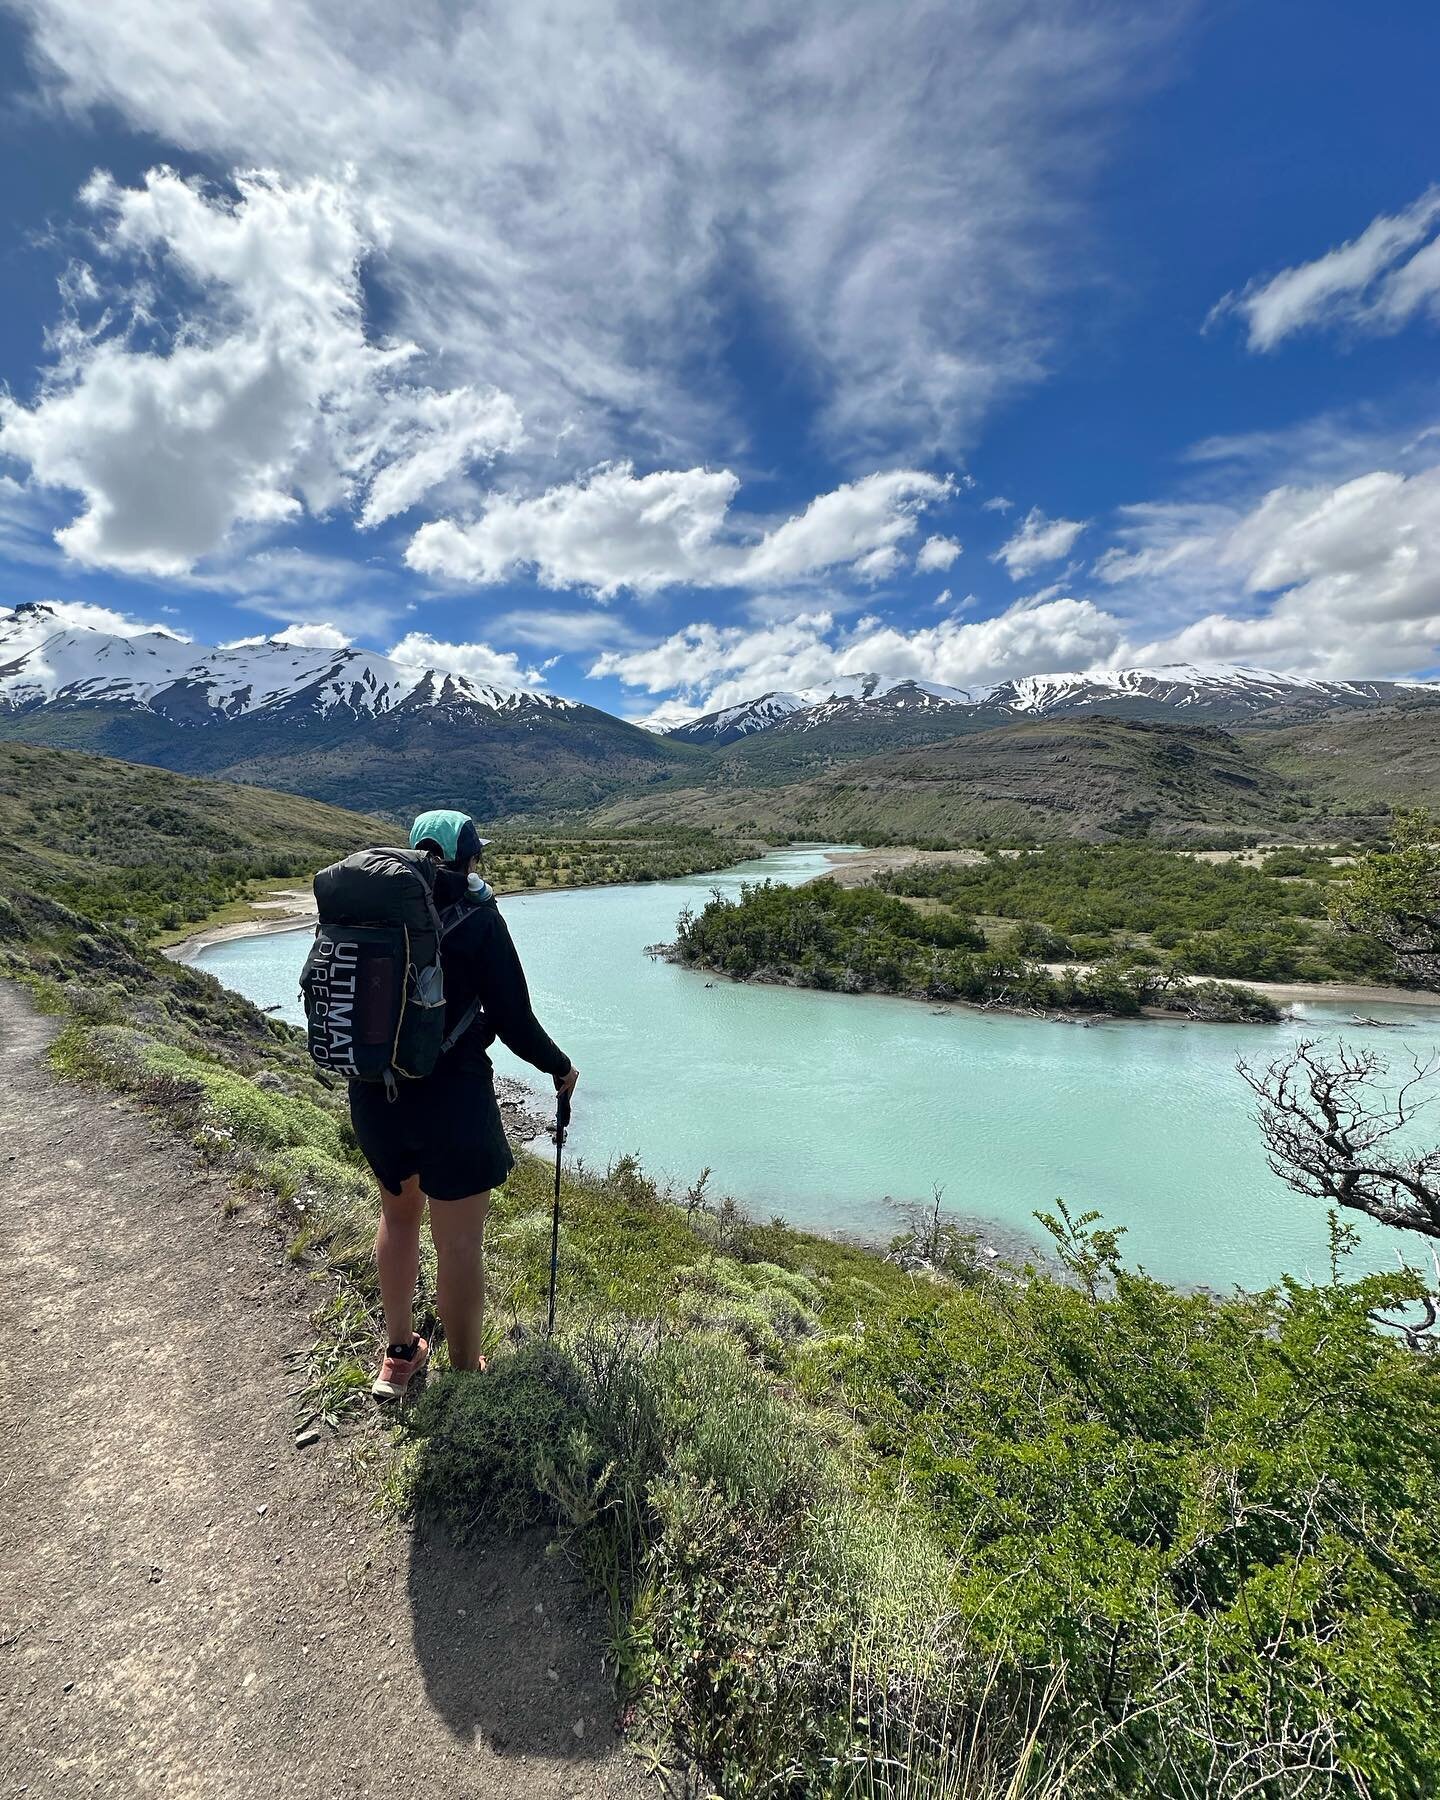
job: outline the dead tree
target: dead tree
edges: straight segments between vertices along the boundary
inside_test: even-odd
[[[1241,1061],[1239,1071],[1258,1098],[1257,1116],[1271,1169],[1298,1193],[1366,1214],[1380,1222],[1440,1239],[1440,1145],[1412,1150],[1401,1140],[1418,1114],[1436,1095],[1425,1090],[1437,1068],[1437,1058],[1412,1062],[1412,1073],[1389,1099],[1378,1084],[1385,1067],[1375,1053],[1339,1044],[1328,1050],[1310,1038],[1260,1073]]]

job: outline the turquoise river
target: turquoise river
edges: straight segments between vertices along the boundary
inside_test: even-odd
[[[1300,1019],[1268,1027],[1139,1022],[1081,1025],[890,999],[728,983],[646,957],[645,946],[672,937],[681,906],[699,907],[713,888],[733,892],[747,879],[805,880],[827,868],[825,847],[795,846],[723,872],[663,883],[506,897],[501,903],[526,967],[538,1016],[582,1070],[570,1150],[593,1167],[634,1151],[650,1171],[684,1186],[708,1165],[714,1194],[729,1192],[752,1213],[885,1240],[900,1227],[899,1205],[928,1199],[938,1182],[946,1205],[1006,1247],[1035,1241],[1032,1213],[1061,1197],[1127,1228],[1127,1257],[1174,1282],[1260,1286],[1285,1273],[1321,1275],[1326,1265],[1324,1208],[1289,1191],[1267,1168],[1236,1059],[1262,1063],[1283,1053],[1301,1032],[1375,1044],[1397,1062],[1440,1042],[1440,1015],[1412,1007],[1379,1011],[1395,1028],[1356,1027],[1349,1008],[1308,1006]],[[253,1000],[299,1021],[296,981],[309,931],[234,940],[199,952],[193,961]],[[1361,1264],[1392,1267],[1401,1236],[1364,1221]],[[497,1045],[497,1069],[546,1085]]]

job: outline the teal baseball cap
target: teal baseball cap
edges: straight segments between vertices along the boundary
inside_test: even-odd
[[[457,810],[437,809],[420,814],[411,825],[409,840],[411,847],[416,848],[426,840],[439,845],[446,861],[457,866],[478,855],[491,840],[480,837],[471,817]]]

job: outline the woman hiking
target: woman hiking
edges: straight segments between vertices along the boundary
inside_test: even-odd
[[[460,811],[436,810],[419,815],[410,830],[410,846],[432,859],[436,908],[456,908],[441,943],[448,1032],[478,1003],[479,1011],[426,1078],[401,1082],[393,1094],[375,1082],[350,1081],[350,1112],[356,1136],[380,1187],[381,1211],[375,1249],[388,1343],[371,1391],[379,1398],[400,1398],[429,1360],[429,1342],[414,1331],[413,1306],[418,1275],[421,1222],[428,1202],[438,1265],[437,1308],[455,1370],[483,1369],[481,1351],[485,1296],[483,1234],[492,1191],[514,1166],[496,1099],[488,1048],[498,1037],[512,1052],[553,1078],[557,1093],[572,1094],[579,1073],[534,1017],[522,966],[492,891],[477,874],[483,841],[472,819]]]

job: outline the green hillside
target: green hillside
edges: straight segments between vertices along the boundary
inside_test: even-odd
[[[599,810],[601,822],[668,822],[761,833],[861,840],[869,843],[1158,839],[1177,842],[1238,833],[1318,838],[1373,834],[1397,806],[1440,806],[1440,707],[1416,703],[1293,726],[1231,731],[1211,726],[1100,716],[1029,721],[958,735],[855,761],[837,760],[803,780],[781,779],[789,751],[777,757],[761,738],[716,754],[713,773],[703,786],[686,785],[688,772],[658,791],[622,795]]]
[[[394,823],[309,800],[217,781],[198,780],[117,760],[11,743],[0,745],[0,892],[20,905],[45,896],[99,921],[134,924],[145,930],[167,929],[202,918],[246,891],[253,880],[308,877],[316,868],[362,845],[395,836]]]
[[[707,777],[713,782],[768,786],[814,778],[863,759],[996,729],[997,719],[946,707],[905,712],[881,708],[815,723],[802,730],[773,729],[753,733],[712,752],[713,769]],[[691,779],[690,771],[677,772],[676,782]]]
[[[1416,701],[1378,712],[1352,713],[1294,727],[1247,734],[1244,743],[1258,761],[1281,777],[1301,781],[1322,810],[1338,815],[1372,813],[1380,806],[1436,808],[1440,795],[1440,704]]]
[[[945,710],[834,719],[803,732],[766,731],[717,749],[666,740],[592,708],[516,715],[401,708],[375,719],[313,714],[242,718],[220,726],[184,727],[138,709],[60,708],[0,716],[0,742],[35,742],[286,791],[341,806],[362,793],[371,809],[400,816],[421,804],[452,803],[493,821],[696,827],[724,834],[858,838],[870,842],[1156,838],[1185,840],[1217,833],[1300,836],[1366,835],[1384,824],[1392,805],[1440,804],[1440,705],[1416,701],[1298,724],[1240,728],[1103,714],[981,725]]]
[[[1217,728],[1093,718],[1025,722],[863,760],[813,780],[775,787],[710,788],[628,798],[605,807],[600,817],[616,822],[666,819],[713,826],[725,819],[732,829],[877,842],[1190,836],[1237,829],[1300,828],[1311,817],[1308,796],[1292,778],[1257,761],[1247,742]]]

